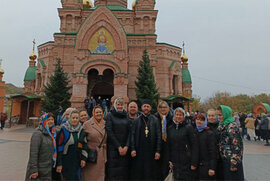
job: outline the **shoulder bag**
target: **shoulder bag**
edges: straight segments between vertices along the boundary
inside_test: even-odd
[[[88,156],[87,161],[91,163],[97,163],[97,154],[98,154],[96,149],[88,149]],[[98,147],[99,151],[100,149],[101,148],[106,136],[106,131],[104,135],[104,136],[99,146]]]

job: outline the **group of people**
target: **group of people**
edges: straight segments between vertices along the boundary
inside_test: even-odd
[[[254,139],[254,141],[256,141],[265,140],[266,142],[265,146],[270,146],[269,142],[270,136],[270,115],[268,114],[263,113],[256,115],[256,117],[251,113],[250,113],[247,115],[243,113],[239,113],[241,114],[235,119],[237,120],[238,118],[241,129],[241,132],[242,138],[247,138],[245,139],[250,140]]]
[[[119,97],[115,101],[108,114],[104,117],[103,109],[100,105],[93,107],[90,119],[85,109],[79,111],[73,108],[68,108],[64,115],[66,120],[61,125],[56,127],[54,123],[54,116],[50,113],[43,115],[41,124],[32,135],[30,147],[30,154],[26,176],[26,180],[36,179],[43,180],[93,180],[98,181],[109,180],[165,180],[169,174],[173,174],[174,180],[244,180],[243,163],[243,145],[239,129],[232,115],[232,110],[227,106],[221,105],[216,110],[212,109],[208,110],[207,114],[198,113],[194,118],[196,124],[192,124],[184,109],[179,107],[173,111],[164,100],[158,104],[158,113],[151,114],[152,102],[148,98],[141,101],[141,112],[139,112],[137,103],[131,100],[126,111],[124,99]],[[92,161],[93,153],[96,153],[96,162]]]
[[[103,110],[108,109],[110,107],[110,103],[109,99],[102,99],[101,96],[98,96],[97,100],[92,96],[88,97],[87,96],[85,100],[84,101],[84,106],[88,113],[90,117],[92,116],[92,112],[93,108],[97,105],[101,106]]]

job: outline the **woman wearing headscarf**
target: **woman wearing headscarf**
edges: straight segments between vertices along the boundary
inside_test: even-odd
[[[159,178],[162,180],[164,180],[168,174],[169,172],[169,165],[168,161],[169,161],[168,157],[168,153],[166,153],[167,141],[167,131],[169,126],[172,125],[172,115],[170,114],[170,110],[169,106],[166,101],[161,101],[158,105],[158,111],[155,115],[157,118],[160,125],[162,136],[161,147],[161,151],[160,156],[161,154],[160,160],[158,160],[158,170],[157,174],[159,174],[158,178]]]
[[[93,109],[92,118],[84,123],[83,128],[86,134],[87,145],[89,150],[90,149],[97,150],[97,161],[98,162],[94,163],[87,162],[86,166],[82,169],[82,177],[84,181],[91,181],[89,180],[98,181],[103,181],[105,178],[105,164],[107,160],[107,152],[106,154],[107,146],[107,140],[105,132],[105,122],[103,119],[103,111],[101,107],[96,105]]]
[[[30,146],[30,150],[29,159],[28,163],[26,176],[25,180],[30,180],[34,179],[43,180],[49,180],[47,181],[53,180],[53,174],[52,170],[55,169],[56,165],[57,154],[56,141],[56,132],[54,122],[54,115],[50,113],[43,115],[41,125],[37,127],[37,128],[33,134],[31,139]]]
[[[219,146],[220,155],[222,160],[223,166],[223,170],[224,180],[244,180],[243,166],[242,162],[243,154],[243,144],[239,129],[234,119],[231,115],[232,115],[232,109],[229,107],[224,105],[220,105],[217,109],[217,113],[219,121],[219,125],[218,130],[220,135]]]
[[[66,181],[80,181],[81,179],[81,168],[85,167],[87,156],[87,148],[86,144],[85,133],[80,122],[79,121],[79,112],[76,110],[72,110],[69,117],[68,121],[64,123],[59,133],[59,136],[57,144],[58,144],[58,152],[57,167],[57,171],[58,173],[62,173],[63,180]]]
[[[129,120],[127,117],[127,113],[124,108],[124,102],[123,98],[117,98],[114,102],[114,106],[108,114],[106,118],[106,130],[108,135],[108,139],[107,144],[108,145],[107,152],[107,159],[108,157],[107,165],[106,180],[127,180],[128,178],[129,158],[128,149],[130,145],[131,125]]]
[[[195,119],[196,123],[196,134],[198,142],[199,147],[198,178],[200,180],[215,180],[217,159],[217,153],[216,138],[215,134],[207,125],[207,120],[203,114],[199,113],[196,117]]]
[[[173,119],[173,123],[168,129],[168,138],[167,136],[168,149],[170,164],[170,166],[173,170],[173,175],[175,180],[192,180],[196,179],[196,173],[195,171],[197,167],[198,161],[198,145],[196,137],[194,131],[193,126],[187,123],[185,116],[185,111],[179,107],[175,109]]]

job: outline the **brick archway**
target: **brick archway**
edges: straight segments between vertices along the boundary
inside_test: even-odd
[[[270,113],[270,106],[269,105],[265,103],[261,103],[261,104],[256,105],[253,110],[253,114],[254,112],[253,116],[256,117],[256,115],[257,115],[263,112],[266,113]]]
[[[89,70],[94,68],[95,69],[99,72],[99,75],[102,75],[103,71],[109,68],[110,69],[116,74],[122,73],[122,71],[119,65],[116,63],[112,61],[103,59],[96,59],[94,60],[88,61],[84,64],[82,65],[80,69],[80,73],[87,74]]]
[[[96,31],[103,27],[104,28],[109,32],[110,32],[112,36],[114,39],[115,45],[115,49],[125,51],[126,54],[127,52],[127,46],[128,48],[126,34],[123,28],[113,13],[108,9],[104,6],[102,6],[97,9],[88,17],[87,18],[81,26],[78,32],[78,34],[76,38],[76,48],[79,49],[88,49],[89,41]]]
[[[108,68],[107,68],[101,72],[100,72],[95,68],[91,68],[88,72],[88,81],[87,92],[88,96],[92,96],[96,98],[97,99],[100,95],[102,99],[111,99],[112,96],[113,98],[114,92],[114,73],[112,69]]]

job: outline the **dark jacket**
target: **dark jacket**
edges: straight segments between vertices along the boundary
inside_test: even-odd
[[[159,161],[158,162],[158,168],[159,170],[158,175],[159,173],[158,178],[160,178],[162,180],[164,180],[168,174],[169,172],[169,160],[167,150],[167,141],[164,141],[162,138],[161,141],[161,157]],[[168,128],[173,124],[172,117],[173,117],[171,112],[169,112],[166,117],[167,123],[166,127],[167,133],[168,135]],[[162,135],[162,118],[158,112],[154,114],[157,118],[160,125],[160,130]]]
[[[245,119],[248,117],[243,113],[240,117],[239,119],[241,127],[245,127]]]
[[[269,128],[268,127],[268,123],[269,121],[267,117],[265,116],[261,118],[260,128],[263,130],[268,130]]]
[[[136,152],[136,157],[132,158],[132,164],[131,180],[161,180],[158,178],[159,170],[157,167],[157,160],[155,160],[155,153],[161,153],[161,135],[160,124],[155,116],[150,114],[146,116],[142,115],[135,119],[133,123],[131,141],[131,150]]]
[[[236,122],[233,122],[227,125],[219,125],[218,130],[220,134],[219,148],[220,152],[221,159],[224,161],[228,161],[230,164],[230,168],[238,168],[236,167],[240,164],[242,164],[243,152],[243,143],[238,126],[237,126]]]
[[[198,162],[198,144],[197,139],[195,135],[193,127],[185,121],[177,125],[174,123],[169,127],[168,132],[168,147],[169,159],[173,164],[174,178],[177,180],[190,180],[195,179],[196,174],[192,173],[191,169],[191,165],[196,166],[197,166]]]
[[[51,138],[45,128],[40,125],[41,126],[37,127],[31,138],[29,159],[27,169],[26,176],[25,180],[30,180],[29,177],[32,173],[38,172],[38,179],[41,180],[52,180],[52,158],[54,153],[53,142]]]
[[[161,151],[161,133],[160,124],[159,124],[157,119],[154,115],[150,114],[148,117],[148,118],[150,122],[149,130],[151,134],[151,143],[152,149],[156,152],[160,153]],[[142,114],[134,120],[133,124],[133,128],[131,138],[131,150],[134,151],[132,150],[136,151],[139,145],[139,130],[141,126],[141,121],[140,121],[144,115]]]
[[[173,123],[172,119],[173,115],[172,116],[171,112],[169,112],[166,117],[167,121],[167,129],[168,131],[168,127],[172,125]],[[158,112],[153,115],[156,116],[158,120],[158,121],[160,124],[160,128],[162,128],[161,121],[162,118],[160,116]]]
[[[130,121],[127,117],[127,113],[125,111],[121,112],[118,112],[113,108],[108,114],[106,118],[106,130],[108,135],[107,146],[107,179],[110,180],[127,180],[128,178],[129,155],[128,153],[124,156],[120,156],[118,149],[121,146],[123,149],[125,146],[130,147],[131,125]]]
[[[213,131],[208,127],[206,127],[202,132],[198,132],[196,129],[196,134],[198,142],[199,148],[199,161],[198,174],[199,180],[206,180],[213,179],[209,177],[208,172],[209,169],[216,170],[217,160],[217,143],[215,135]]]

